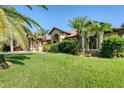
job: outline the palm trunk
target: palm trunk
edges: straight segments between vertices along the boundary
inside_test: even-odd
[[[82,54],[84,50],[83,47],[83,42],[84,44],[81,31],[78,31],[78,39],[80,46],[80,51]]]
[[[82,37],[80,35],[80,46],[81,54],[83,52],[82,41]]]
[[[1,62],[2,65],[4,69],[9,68],[9,66],[6,62],[5,55],[4,54],[0,54]]]
[[[90,41],[88,37],[87,39],[87,53],[90,54],[89,42]]]
[[[13,52],[13,34],[11,30],[10,35],[10,52]]]
[[[80,40],[81,44],[81,51],[84,55],[85,54],[84,45],[84,37],[81,37],[81,42]]]
[[[85,54],[84,43],[85,42],[84,39],[85,35],[86,34],[82,33],[82,40],[81,38],[82,46],[82,53]]]

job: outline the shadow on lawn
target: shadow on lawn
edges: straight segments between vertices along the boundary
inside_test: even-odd
[[[15,55],[9,56],[7,57],[7,61],[8,61],[14,64],[25,65],[23,62],[23,60],[28,59],[30,59],[30,57],[28,57],[24,54],[25,55],[21,54],[18,54],[20,55]]]

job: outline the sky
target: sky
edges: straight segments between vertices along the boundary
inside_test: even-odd
[[[93,20],[101,22],[106,22],[111,23],[113,27],[120,27],[121,25],[124,21],[124,6],[111,6],[103,5],[105,6],[99,5],[100,6],[91,5],[87,6],[89,5],[48,5],[48,11],[45,10],[37,7],[35,5],[32,11],[27,8],[28,7],[22,6],[16,6],[17,10],[20,12],[33,19],[38,23],[42,26],[40,27],[50,30],[54,27],[56,27],[66,31],[72,30],[73,29],[69,26],[69,22],[67,22],[73,18],[80,16],[81,17],[86,16],[91,20]],[[31,30],[34,32],[37,30],[33,27]]]

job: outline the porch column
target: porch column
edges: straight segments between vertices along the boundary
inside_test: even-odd
[[[51,39],[51,44],[53,44],[53,39]]]
[[[62,36],[60,34],[59,38],[59,42],[63,41],[62,40]]]
[[[99,49],[103,48],[102,47],[102,44],[104,36],[104,33],[102,31],[99,35]]]
[[[42,42],[40,41],[38,41],[39,45],[39,52],[42,52],[43,51]]]

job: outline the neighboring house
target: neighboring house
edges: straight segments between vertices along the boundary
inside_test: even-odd
[[[60,42],[65,39],[73,38],[77,38],[77,34],[76,30],[69,31],[65,31],[58,28],[55,28],[55,27],[45,36],[41,37],[37,37],[37,40],[39,41],[34,41],[34,40],[30,38],[29,40],[30,42],[29,41],[30,45],[30,50],[33,51],[43,51],[43,45],[46,44],[51,44]],[[90,36],[90,40],[89,45],[86,39],[86,37],[84,33],[82,33],[83,37],[82,41],[83,40],[84,41],[83,46],[86,51],[87,49],[88,44],[89,46],[89,48],[93,50],[91,51],[98,51],[101,47],[101,43],[102,43],[104,38],[106,37],[115,34],[113,35],[118,35],[122,37],[124,33],[124,28],[115,28],[111,29],[114,31],[110,32],[110,31],[102,33],[96,36],[96,35],[95,33],[91,33]]]

